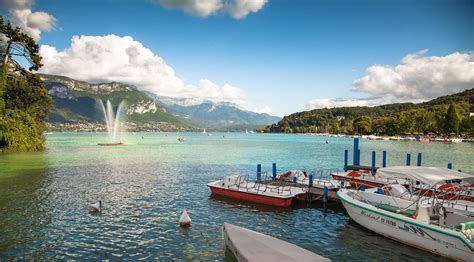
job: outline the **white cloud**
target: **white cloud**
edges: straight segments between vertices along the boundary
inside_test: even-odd
[[[308,102],[305,106],[305,110],[308,110],[324,108],[344,107],[359,106],[369,106],[369,102],[366,100],[349,99],[327,98],[323,98],[321,99],[313,99],[309,101]]]
[[[51,31],[54,27],[56,19],[51,15],[45,12],[32,12],[31,7],[33,5],[33,1],[29,0],[0,0],[0,5],[6,7],[9,11],[9,18],[13,26],[17,26],[21,28],[30,36],[37,41],[40,39],[42,31]]]
[[[167,8],[174,9],[181,9],[188,13],[202,17],[206,17],[216,12],[222,8],[223,4],[221,0],[158,0],[159,4]]]
[[[423,50],[417,53],[407,55],[402,59],[402,63],[394,67],[386,65],[376,65],[372,66],[367,69],[367,75],[355,81],[354,81],[352,90],[359,92],[367,93],[373,99],[377,99],[387,102],[417,102],[432,99],[440,96],[463,91],[474,86],[474,65],[470,62],[474,57],[472,53],[460,53],[456,52],[445,56],[436,56],[422,57],[428,50]]]
[[[45,73],[63,75],[80,80],[93,82],[106,81],[116,81],[135,85],[142,90],[149,91],[158,95],[176,98],[192,98],[217,102],[230,102],[242,107],[245,103],[245,96],[243,90],[228,84],[220,86],[207,79],[200,80],[197,85],[187,84],[176,75],[174,69],[170,66],[160,57],[129,36],[105,35],[107,36],[73,36],[70,47],[62,51],[58,51],[55,47],[44,45],[40,46],[40,54],[43,58],[43,66],[41,71]]]
[[[268,105],[263,106],[265,107],[259,108],[255,108],[251,111],[258,113],[262,113],[271,114],[272,112],[271,106],[270,108]]]
[[[16,9],[21,9],[19,10],[26,9],[30,9],[33,3],[33,1],[31,0],[0,0],[0,5],[5,7],[9,9],[9,10]]]
[[[390,103],[411,102],[417,103],[429,100],[441,96],[456,93],[474,87],[474,56],[472,52],[466,53],[461,53],[457,52],[444,56],[431,56],[423,57],[429,50],[422,50],[413,54],[409,54],[402,59],[402,63],[396,66],[382,65],[373,65],[367,69],[367,74],[361,78],[354,81],[352,87],[352,91],[361,92],[369,95],[363,99],[336,99],[332,98],[316,99],[310,100],[306,106],[307,110],[318,108],[325,108],[349,106],[371,106]]]
[[[227,13],[234,18],[238,19],[242,18],[246,16],[252,12],[258,12],[266,4],[268,0],[154,0],[162,6],[166,8],[175,9],[180,9],[190,14],[196,15],[202,17],[207,17],[211,15],[216,14],[219,12]]]
[[[242,18],[246,16],[250,13],[253,12],[255,13],[262,9],[263,7],[267,2],[267,0],[236,0],[225,4],[225,7],[226,11],[234,18],[238,19]]]

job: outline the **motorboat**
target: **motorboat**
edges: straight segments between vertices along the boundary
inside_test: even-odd
[[[386,179],[382,179],[378,177],[372,173],[372,167],[368,166],[353,165],[351,166],[347,166],[345,171],[336,171],[330,174],[334,180],[349,182],[352,187],[357,188],[361,187],[370,188],[376,187],[381,184],[384,185],[393,181]],[[398,181],[399,183],[404,184],[407,182],[405,181]],[[374,171],[378,170],[376,168]]]
[[[457,260],[474,261],[474,210],[472,206],[464,206],[457,200],[449,200],[437,198],[438,194],[434,193],[431,197],[415,194],[404,186],[396,183],[375,188],[358,190],[354,189],[340,189],[337,193],[350,217],[360,225],[379,234],[400,242],[444,256]],[[470,183],[474,182],[474,176],[456,171],[430,167],[412,167],[407,170],[408,167],[390,167],[377,169],[377,176],[382,179],[406,179],[412,184],[418,182],[434,190],[441,184],[453,179],[462,180]]]

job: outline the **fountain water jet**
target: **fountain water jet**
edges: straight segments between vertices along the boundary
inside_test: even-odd
[[[109,139],[109,143],[98,144],[102,146],[124,145],[121,141],[117,143],[117,134],[121,131],[120,118],[122,109],[124,105],[124,101],[121,101],[117,108],[116,112],[114,115],[113,107],[109,99],[104,105],[104,101],[100,100],[101,108],[103,112]]]

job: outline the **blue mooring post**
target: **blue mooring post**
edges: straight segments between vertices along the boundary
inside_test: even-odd
[[[386,167],[387,153],[386,151],[383,151],[382,158],[382,167],[386,168],[384,167]]]
[[[344,152],[344,170],[346,170],[348,163],[348,152],[347,148]]]
[[[448,163],[447,167],[448,169],[452,169],[452,163]]]
[[[372,175],[375,175],[375,170],[376,156],[376,152],[374,151],[372,151],[372,163],[371,167]]]
[[[418,153],[417,162],[417,166],[421,166],[422,164],[422,153]]]
[[[311,187],[313,184],[313,176],[314,175],[310,174],[308,176],[309,182],[308,180],[308,185]]]
[[[406,165],[409,166],[411,165],[411,154],[408,153],[406,159]]]
[[[260,181],[261,179],[261,164],[258,164],[257,167],[257,181]]]
[[[359,142],[359,138],[354,138],[354,142],[353,157],[353,165],[360,165],[360,160]]]
[[[272,180],[276,180],[277,171],[276,164],[277,163],[273,163],[272,166]]]
[[[323,189],[323,202],[326,203],[328,198],[328,190],[327,186],[324,186]]]

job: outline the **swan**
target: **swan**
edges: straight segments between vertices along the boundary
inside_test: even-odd
[[[88,209],[89,211],[89,212],[93,213],[97,212],[101,212],[102,208],[102,203],[100,199],[99,202],[89,205]]]

